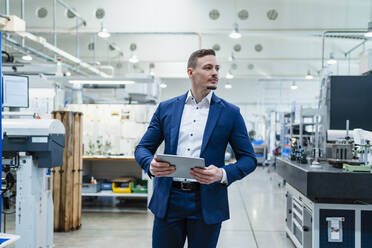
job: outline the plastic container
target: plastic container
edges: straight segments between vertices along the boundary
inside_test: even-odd
[[[112,190],[112,183],[102,182],[101,185],[101,190]]]
[[[98,184],[83,183],[82,186],[82,193],[96,193],[100,191],[100,185]]]
[[[125,182],[127,183],[119,182],[113,182],[112,185],[112,189],[114,193],[131,193],[132,191],[132,186],[133,182]]]
[[[147,185],[147,181],[138,179],[134,181],[132,187],[132,192],[135,193],[146,193],[148,192]]]

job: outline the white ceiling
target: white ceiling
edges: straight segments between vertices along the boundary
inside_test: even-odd
[[[186,78],[186,62],[190,53],[200,47],[209,48],[218,43],[222,49],[216,53],[222,67],[222,77],[232,64],[228,60],[235,44],[241,44],[242,50],[235,53],[237,69],[232,72],[239,78],[299,78],[304,76],[308,70],[315,74],[321,67],[321,33],[327,30],[366,30],[368,21],[372,21],[372,1],[362,0],[253,0],[249,1],[241,0],[236,1],[220,0],[163,0],[159,1],[145,0],[130,1],[126,0],[78,0],[64,0],[72,7],[87,21],[87,26],[79,29],[79,57],[88,62],[98,61],[114,66],[116,75],[121,75],[134,70],[127,62],[131,54],[129,48],[130,43],[137,43],[136,55],[140,60],[138,67],[148,73],[150,61],[155,63],[155,73],[162,78]],[[53,16],[52,0],[25,0],[25,19],[28,31],[37,33],[47,38],[49,42],[53,42],[52,28]],[[57,46],[75,55],[77,51],[76,38],[73,28],[77,19],[67,19],[63,6],[57,5],[56,21],[58,34]],[[349,68],[344,53],[362,41],[358,40],[328,38],[326,42],[325,53],[327,57],[331,51],[341,62],[332,68],[335,73],[348,74]],[[107,42],[97,37],[95,57],[93,52],[88,50],[88,44],[93,41],[96,33],[100,28],[101,22],[112,34],[108,41],[116,44],[124,53],[124,57],[119,57],[117,51],[109,51]],[[351,54],[350,71],[353,75],[358,73],[359,55],[364,48],[372,48],[371,40]],[[234,22],[238,23],[243,36],[240,40],[233,40],[228,37]],[[20,15],[20,0],[10,2],[10,14]],[[40,6],[46,8],[48,12],[47,18],[38,18],[35,13]],[[103,21],[95,18],[96,8],[103,8],[106,13]],[[274,21],[267,19],[267,12],[274,8],[278,13],[278,18]],[[240,20],[236,13],[245,8],[249,14],[248,20]],[[208,13],[213,9],[220,11],[220,17],[216,20],[211,20]],[[254,48],[256,44],[261,44],[264,49],[258,53]],[[1,0],[1,9],[4,10],[5,0]],[[254,69],[248,69],[248,64],[254,64]],[[122,64],[121,69],[117,68],[118,63]],[[201,35],[201,43],[199,37],[196,33]]]

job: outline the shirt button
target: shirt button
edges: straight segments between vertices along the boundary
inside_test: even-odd
[[[193,136],[192,132],[190,135],[191,136]]]
[[[199,107],[196,107],[196,109],[199,109]]]
[[[196,121],[197,120],[193,120],[194,124]]]
[[[190,151],[190,148],[188,148],[187,151]]]

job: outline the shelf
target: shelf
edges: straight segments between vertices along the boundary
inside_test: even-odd
[[[134,157],[126,156],[84,156],[83,159],[85,161],[128,161],[135,162],[135,158]]]
[[[306,138],[307,137],[312,137],[316,135],[302,135],[302,137]],[[301,137],[299,136],[301,135],[292,135],[292,137],[297,138]],[[290,137],[290,135],[285,135],[286,137]]]
[[[111,191],[107,190],[106,191],[102,191],[95,193],[82,193],[82,196],[101,196],[117,197],[134,198],[147,198],[148,196],[148,194],[146,193],[115,193]]]

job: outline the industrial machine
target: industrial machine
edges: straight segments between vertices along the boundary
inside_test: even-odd
[[[286,188],[286,232],[297,248],[317,248],[326,247],[353,248],[372,247],[372,240],[370,234],[372,230],[372,196],[367,189],[372,187],[372,175],[371,171],[372,161],[372,133],[358,128],[350,132],[346,130],[328,130],[327,158],[320,161],[319,167],[314,167],[310,164],[302,164],[298,161],[293,161],[283,158],[278,158],[278,173],[287,181]],[[333,166],[340,163],[341,166]]]
[[[13,193],[15,190],[16,233],[20,238],[16,245],[17,248],[53,248],[53,223],[54,219],[53,202],[50,187],[49,167],[62,166],[63,162],[63,151],[65,144],[65,129],[63,124],[58,120],[45,119],[47,120],[33,119],[30,113],[20,112],[20,108],[29,108],[29,86],[28,77],[15,75],[4,75],[2,78],[2,110],[5,106],[9,112],[2,112],[2,117],[7,117],[6,119],[2,118],[2,163],[3,167],[2,171],[5,175],[5,182],[2,188],[2,196],[4,199],[5,208],[9,208]]]
[[[325,247],[350,248],[357,248],[372,247],[372,195],[368,189],[372,188],[372,148],[372,130],[370,110],[371,98],[368,94],[372,88],[371,83],[371,76],[324,76],[322,80],[318,112],[314,121],[315,125],[315,136],[309,139],[314,146],[314,153],[311,153],[307,160],[301,158],[302,151],[292,149],[288,157],[281,157],[277,159],[277,172],[286,182],[286,234],[293,242],[297,248],[321,248]],[[304,140],[300,138],[293,144],[293,148],[300,148],[299,143]],[[300,125],[300,134],[303,133]]]
[[[16,248],[33,248],[37,247],[48,248],[53,248],[53,203],[50,188],[50,179],[48,168],[62,165],[63,150],[65,143],[65,129],[63,125],[60,121],[56,120],[16,119],[2,119],[2,135],[3,159],[11,161],[16,170],[16,234],[21,236],[20,240],[16,243]]]

